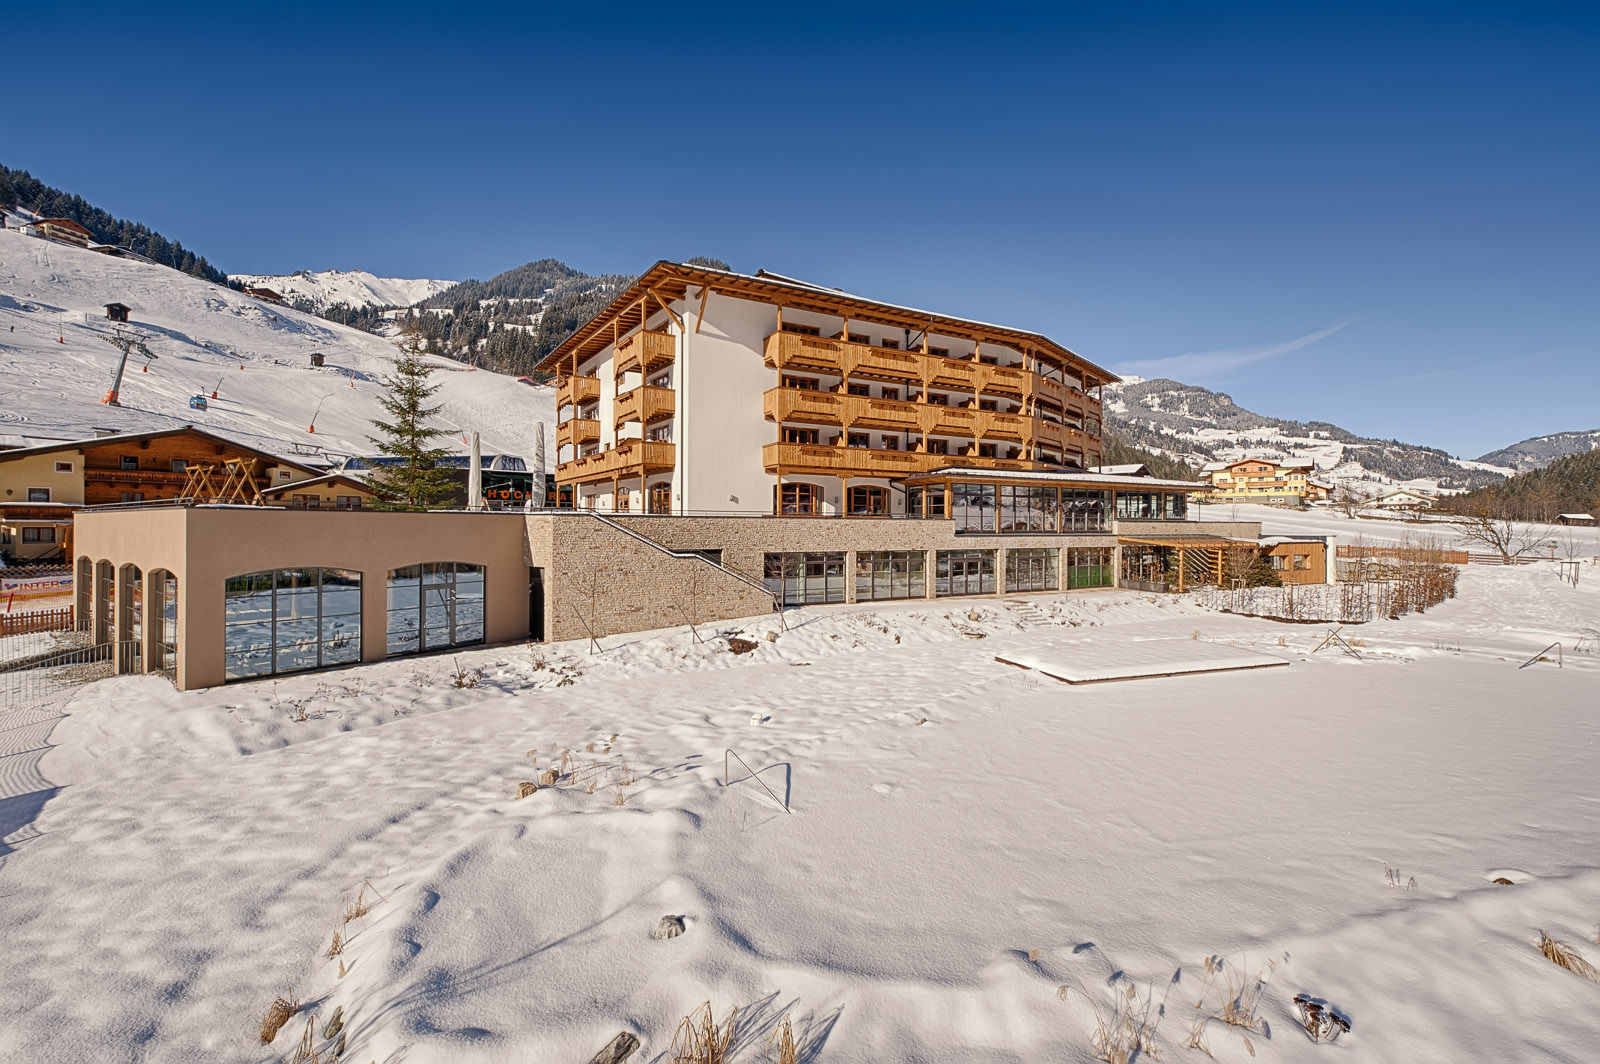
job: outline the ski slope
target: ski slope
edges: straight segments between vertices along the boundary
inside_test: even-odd
[[[391,368],[396,349],[390,341],[147,263],[114,258],[9,231],[0,231],[0,442],[17,445],[88,436],[94,427],[139,432],[191,424],[275,452],[326,453],[332,456],[372,453],[371,420],[381,414],[379,377]],[[437,425],[451,433],[440,444],[464,451],[467,433],[479,430],[484,453],[532,456],[536,423],[546,424],[547,453],[554,455],[554,390],[523,385],[508,377],[436,357]],[[122,355],[104,340],[115,332],[103,305],[115,301],[131,306],[130,324],[157,357],[152,363],[134,355],[123,378],[120,407],[101,405]],[[207,410],[191,409],[189,399],[198,393],[207,397]],[[312,368],[311,353],[324,353],[325,367]]]
[[[341,302],[357,308],[365,306],[406,307],[451,288],[458,282],[449,280],[425,279],[383,278],[361,270],[326,270],[322,271],[303,271],[290,275],[232,274],[230,279],[249,286],[270,288],[291,300],[298,298],[309,300],[319,310]]]

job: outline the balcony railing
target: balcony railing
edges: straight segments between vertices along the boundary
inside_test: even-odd
[[[791,333],[780,332],[768,335],[764,350],[764,362],[775,368],[817,371],[835,375],[883,377],[908,382],[922,380],[924,355],[879,348],[864,344]]]
[[[632,439],[624,441],[618,447],[558,464],[556,472],[558,481],[562,483],[592,483],[618,476],[628,477],[672,468],[675,463],[675,444],[669,442]]]
[[[559,424],[557,431],[558,446],[571,445],[575,447],[599,441],[601,428],[599,420],[575,418]]]
[[[858,476],[902,476],[957,465],[975,468],[1025,471],[1055,469],[1051,464],[1021,459],[992,458],[954,454],[936,454],[917,451],[893,451],[818,444],[772,443],[763,447],[763,460],[767,472],[815,473]]]
[[[617,345],[613,362],[613,372],[618,377],[627,372],[639,372],[647,374],[662,366],[670,364],[675,359],[676,347],[675,338],[669,333],[654,331],[642,331],[620,341]]]
[[[847,430],[872,429],[882,431],[1006,440],[1022,444],[1034,442],[1064,446],[1069,443],[1080,446],[1092,439],[1079,430],[1037,417],[958,406],[949,406],[792,388],[774,388],[764,393],[764,410],[767,420],[836,426]]]
[[[599,400],[600,394],[600,382],[598,378],[585,376],[576,376],[563,379],[558,386],[557,395],[557,403],[558,407]]]
[[[675,394],[672,389],[652,386],[639,386],[618,395],[614,407],[614,417],[617,424],[633,421],[641,421],[646,425],[675,415]]]
[[[141,470],[103,469],[88,467],[83,470],[85,481],[92,481],[126,483],[175,485],[182,486],[188,481],[187,473],[168,470]],[[256,476],[257,481],[265,484],[267,479],[265,476]]]

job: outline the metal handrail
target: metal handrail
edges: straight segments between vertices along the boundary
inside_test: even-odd
[[[755,779],[763,788],[786,813],[793,814],[787,803],[776,795],[750,766],[745,762],[741,756],[729,748],[725,748],[724,788],[731,786],[729,779],[729,757],[739,761],[749,774],[750,778]]]
[[[1542,660],[1548,660],[1543,657],[1551,649],[1556,649],[1558,653],[1557,661],[1556,663],[1559,668],[1563,667],[1562,656],[1562,647],[1561,642],[1557,641],[1539,652],[1531,658],[1518,666],[1519,670],[1527,667]]]

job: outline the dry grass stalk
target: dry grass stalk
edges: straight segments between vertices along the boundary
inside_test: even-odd
[[[1600,946],[1600,923],[1597,923],[1595,926],[1591,935],[1591,941]]]
[[[769,1038],[769,1055],[776,1054],[776,1064],[798,1064],[798,1051],[789,1018],[785,1016]]]
[[[297,996],[291,988],[274,1000],[262,1020],[260,1030],[260,1041],[262,1045],[271,1044],[281,1029],[299,1009],[300,1004]]]
[[[365,892],[370,888],[379,902],[386,902],[385,898],[368,881],[364,881],[353,904],[346,908],[343,918],[345,924],[365,916],[373,907],[365,901]]]
[[[1136,986],[1130,982],[1125,989],[1116,994],[1110,1009],[1106,1010],[1078,984],[1063,984],[1058,987],[1057,996],[1065,1001],[1074,990],[1087,1001],[1094,1015],[1095,1029],[1091,1036],[1091,1047],[1096,1059],[1107,1064],[1129,1064],[1136,1059],[1147,1058],[1155,1062],[1162,1059],[1155,1037],[1162,1010],[1154,1005],[1153,994],[1148,992],[1141,998]]]
[[[1231,962],[1215,955],[1205,959],[1206,978],[1202,986],[1200,998],[1195,1004],[1195,1009],[1204,1009],[1213,987],[1220,991],[1222,998],[1220,1008],[1208,1017],[1252,1033],[1260,1033],[1261,1023],[1256,1014],[1270,974],[1275,966],[1269,959],[1252,980],[1247,970],[1234,967]],[[1253,1048],[1246,1039],[1247,1047],[1253,1056]]]
[[[1553,939],[1540,930],[1538,946],[1542,954],[1553,963],[1592,982],[1600,982],[1600,970],[1591,963],[1574,947]]]
[[[338,957],[342,954],[344,947],[344,941],[341,930],[336,929],[333,935],[332,941],[326,955],[327,959],[334,959]]]
[[[1402,878],[1401,870],[1385,866],[1387,884],[1391,887],[1406,892],[1416,891],[1417,887],[1415,877]]]
[[[729,1047],[736,1030],[738,1010],[734,1009],[721,1027],[716,1023],[710,1002],[706,1001],[682,1019],[675,1032],[668,1052],[670,1064],[727,1064]]]

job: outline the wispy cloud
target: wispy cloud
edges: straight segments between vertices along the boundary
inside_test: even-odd
[[[1119,372],[1148,378],[1163,377],[1176,379],[1186,383],[1198,383],[1241,367],[1268,360],[1306,348],[1337,333],[1360,320],[1353,318],[1339,321],[1307,334],[1287,341],[1258,347],[1194,352],[1164,358],[1127,362],[1118,367]]]

